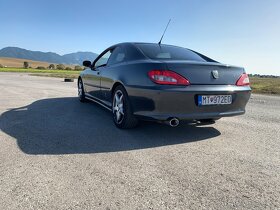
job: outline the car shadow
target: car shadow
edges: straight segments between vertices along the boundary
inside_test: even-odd
[[[212,127],[199,127],[188,125],[181,125],[175,128],[160,124],[149,122],[141,123],[138,128],[127,130],[121,130],[115,127],[111,117],[111,113],[103,108],[94,103],[80,103],[77,98],[70,97],[64,98],[55,98],[38,100],[27,106],[9,110],[2,114],[0,118],[0,127],[2,131],[16,139],[19,147],[24,153],[31,154],[75,154],[96,153],[125,151],[157,147],[178,144],[182,144],[190,142],[209,139],[220,135],[219,131]]]

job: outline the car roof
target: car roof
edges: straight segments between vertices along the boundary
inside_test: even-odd
[[[124,47],[129,45],[132,46],[138,50],[143,56],[147,57],[139,48],[137,45],[140,44],[145,44],[156,45],[160,45],[157,43],[140,42],[121,42],[123,43],[119,43],[111,46],[104,51],[108,51],[106,50],[114,48],[116,47],[119,46],[124,46]],[[162,46],[168,46],[175,47],[183,49],[186,49],[191,51],[197,54],[207,60],[211,62],[215,62],[218,63],[218,62],[208,57],[197,52],[187,48],[173,45],[167,44],[160,44],[161,47]]]
[[[121,42],[123,43],[119,43],[111,46],[110,48],[111,48],[122,45],[130,45],[145,44],[158,45],[158,43],[141,42]],[[184,47],[177,46],[168,44],[159,44],[162,46],[170,46],[184,48]]]

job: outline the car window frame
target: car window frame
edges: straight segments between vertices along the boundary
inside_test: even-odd
[[[107,64],[115,48],[116,47],[112,47],[110,48],[109,48],[103,51],[93,62],[92,66],[92,70],[97,69],[95,68],[107,66]],[[106,64],[105,65],[95,66],[95,65],[99,59],[101,59],[103,55],[105,55],[108,51],[112,51],[111,54],[108,59]]]

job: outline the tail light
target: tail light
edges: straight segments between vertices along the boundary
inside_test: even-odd
[[[178,74],[172,71],[166,70],[151,70],[148,74],[149,78],[154,82],[158,84],[169,85],[183,85],[185,86],[190,85],[190,84],[189,80]]]
[[[245,73],[243,74],[239,77],[239,78],[236,83],[237,86],[249,86],[250,84],[248,75]]]

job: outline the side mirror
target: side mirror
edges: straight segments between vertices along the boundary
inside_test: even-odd
[[[87,61],[83,61],[83,66],[90,68],[91,68],[91,61],[85,60]]]

